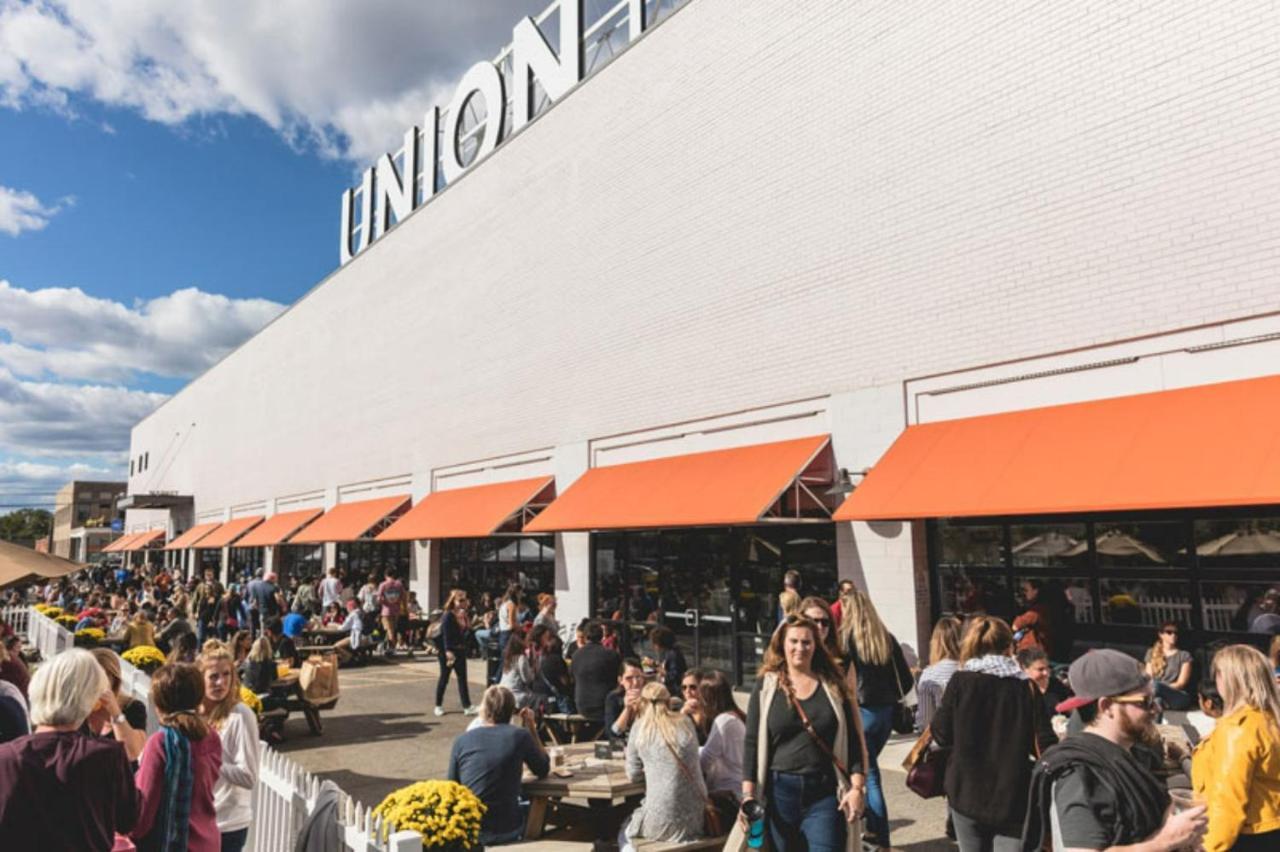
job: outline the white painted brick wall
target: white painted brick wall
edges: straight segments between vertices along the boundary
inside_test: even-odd
[[[195,493],[201,507],[216,507],[548,446],[792,399],[896,386],[909,377],[1280,309],[1280,20],[1273,3],[860,2],[695,0],[616,61],[135,429],[132,452],[152,451],[153,465],[130,486]],[[157,465],[158,451],[190,430],[181,452]],[[883,448],[880,428],[867,441]]]

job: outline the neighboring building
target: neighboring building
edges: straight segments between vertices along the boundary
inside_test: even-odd
[[[691,662],[750,676],[773,626],[783,570],[798,568],[808,589],[830,595],[838,575],[867,588],[893,632],[919,650],[939,612],[1017,614],[1022,580],[1051,579],[1066,588],[1084,639],[1149,644],[1167,616],[1213,634],[1237,633],[1280,572],[1277,383],[1210,385],[1263,378],[1280,370],[1280,19],[1269,4],[1220,5],[784,3],[690,0],[450,186],[325,279],[279,318],[140,422],[132,431],[129,527],[171,529],[170,560],[311,573],[334,563],[359,576],[387,565],[405,571],[427,607],[450,589],[555,591],[562,625],[588,615],[616,618],[635,647],[655,621],[674,627]],[[962,420],[1030,409],[1025,421]],[[1046,409],[1080,401],[1102,408]]]
[[[52,535],[52,554],[84,563],[119,535],[111,530],[111,521],[117,517],[116,501],[126,492],[126,482],[72,481],[63,486],[56,494]]]

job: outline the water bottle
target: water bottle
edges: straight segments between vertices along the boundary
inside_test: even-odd
[[[764,846],[765,832],[765,808],[757,799],[747,799],[742,803],[741,810],[748,822],[747,843],[748,848],[760,848]]]

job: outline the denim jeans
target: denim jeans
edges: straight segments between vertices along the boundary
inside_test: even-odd
[[[892,732],[893,705],[875,705],[860,707],[868,754],[868,765],[866,769],[867,792],[866,815],[867,830],[876,835],[882,846],[890,846],[890,832],[886,801],[881,780],[878,758]]]
[[[233,831],[221,833],[221,852],[242,852],[247,841],[248,827]]]
[[[1190,694],[1182,690],[1177,689],[1170,684],[1157,680],[1154,684],[1156,698],[1160,698],[1166,710],[1181,711],[1189,709],[1192,703],[1192,698]]]
[[[818,775],[805,775],[770,771],[767,799],[767,821],[774,849],[803,852],[837,852],[845,847],[846,823],[838,807],[835,778],[831,772]]]

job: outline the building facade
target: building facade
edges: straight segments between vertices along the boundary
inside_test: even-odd
[[[186,551],[190,560],[404,569],[426,605],[457,582],[555,591],[563,621],[594,615],[673,626],[700,660],[749,674],[773,619],[780,572],[795,567],[823,595],[843,576],[868,590],[890,628],[914,650],[924,646],[935,615],[967,608],[954,589],[992,584],[990,609],[1011,612],[1023,567],[1086,584],[1071,599],[1105,633],[1110,564],[1098,537],[1120,528],[1083,510],[1055,527],[1043,518],[954,523],[940,519],[824,520],[909,425],[1265,376],[1280,364],[1280,24],[1269,4],[1165,6],[958,3],[907,11],[900,4],[689,0],[133,429],[131,455],[150,462],[129,480],[129,493],[190,495],[190,510],[130,509],[130,526],[166,525],[174,535],[197,525],[325,511],[391,497],[385,517],[341,542],[266,536],[262,545]],[[620,528],[565,526],[526,536],[495,534],[375,541],[404,513],[430,495],[520,480],[548,479],[560,500],[590,471],[825,436],[805,512],[707,519],[685,506],[696,481],[643,479],[659,521]],[[1131,565],[1124,591],[1190,609],[1200,599],[1173,600],[1179,551],[1196,544],[1125,526],[1124,535],[1158,540],[1162,586]],[[1016,548],[1049,531],[1073,539],[1061,552]],[[1188,508],[1175,521],[1189,540],[1205,518]],[[777,483],[801,493],[807,461]],[[1072,563],[1060,553],[1082,545],[1087,564]],[[739,487],[730,476],[708,505]]]
[[[55,505],[51,540],[53,554],[79,562],[87,562],[117,536],[110,525],[117,518],[116,501],[126,492],[126,482],[72,481],[60,488],[55,496]]]

